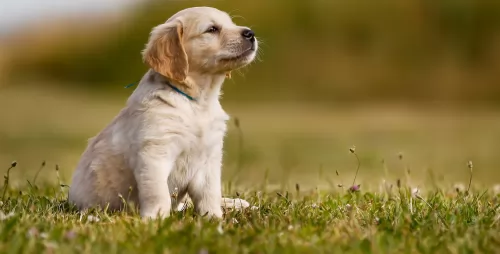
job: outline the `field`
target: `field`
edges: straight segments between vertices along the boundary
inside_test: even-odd
[[[487,192],[465,192],[445,193],[440,190],[434,190],[426,195],[421,195],[418,191],[395,186],[383,192],[338,192],[334,193],[302,192],[299,185],[294,192],[265,192],[260,189],[239,194],[255,205],[242,211],[227,210],[223,221],[210,220],[193,214],[192,207],[183,212],[176,212],[168,219],[143,222],[133,210],[116,214],[94,211],[79,213],[66,202],[64,189],[54,185],[40,189],[36,186],[8,192],[1,208],[8,214],[1,214],[0,249],[2,253],[218,253],[442,253],[494,253],[500,251],[500,222],[498,198]]]
[[[17,166],[10,169],[8,186],[3,185],[0,230],[0,253],[7,253],[199,253],[327,253],[338,252],[361,253],[491,253],[500,251],[499,172],[500,160],[497,156],[500,119],[498,112],[482,109],[448,109],[428,106],[416,109],[402,106],[358,107],[338,107],[334,109],[318,105],[262,105],[249,107],[233,104],[224,105],[229,113],[239,121],[231,121],[226,144],[226,156],[224,166],[224,195],[234,197],[239,196],[251,202],[252,208],[241,211],[227,211],[223,221],[210,221],[195,215],[190,207],[184,212],[174,212],[172,217],[163,221],[142,222],[133,209],[116,214],[99,211],[78,212],[67,203],[67,189],[73,168],[85,146],[85,140],[101,129],[123,104],[127,94],[111,99],[83,91],[78,92],[34,86],[30,89],[5,88],[0,95],[0,107],[17,109],[1,111],[2,120],[0,131],[1,165],[4,175],[14,159]],[[359,172],[354,185],[360,184],[359,191],[350,191],[358,165]],[[468,167],[468,160],[473,161],[473,168]]]

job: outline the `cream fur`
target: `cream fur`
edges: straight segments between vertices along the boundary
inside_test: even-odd
[[[165,217],[189,195],[197,212],[203,215],[207,214],[214,217],[222,217],[222,206],[233,205],[248,206],[248,203],[225,198],[222,202],[221,183],[221,165],[223,153],[223,141],[226,131],[226,122],[229,118],[222,108],[219,99],[223,82],[228,72],[246,65],[254,59],[257,49],[257,41],[242,37],[242,31],[247,28],[235,25],[226,13],[210,7],[196,7],[180,11],[164,23],[154,28],[143,53],[145,61],[152,67],[146,73],[120,113],[95,137],[91,139],[75,170],[70,189],[69,200],[81,209],[93,207],[107,207],[112,210],[121,209],[124,205],[122,199],[139,205],[141,217],[148,218]],[[193,102],[167,86],[167,81],[198,99]],[[205,31],[212,26],[221,27],[217,33]],[[179,46],[170,38],[179,35]],[[175,66],[171,63],[182,63]],[[187,59],[177,59],[183,56]],[[182,64],[184,60],[189,64]]]

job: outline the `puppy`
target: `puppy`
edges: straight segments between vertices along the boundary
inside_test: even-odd
[[[145,48],[142,53],[144,62],[151,66],[128,99],[126,105],[108,126],[90,140],[75,170],[69,193],[69,201],[81,209],[96,207],[117,210],[123,208],[124,200],[138,204],[141,217],[146,218],[168,217],[171,209],[178,207],[188,194],[198,214],[222,218],[221,167],[223,152],[223,141],[226,131],[226,122],[229,118],[222,108],[219,99],[223,82],[229,72],[253,62],[259,45],[253,31],[246,27],[235,25],[227,13],[211,7],[195,7],[182,10],[171,17],[164,23],[153,28]],[[234,199],[225,199],[228,203],[237,204]]]

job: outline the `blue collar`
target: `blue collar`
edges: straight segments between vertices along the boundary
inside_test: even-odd
[[[176,87],[169,82],[167,80],[166,84],[175,91],[180,94],[184,96],[188,99],[192,101],[196,101],[196,99],[187,94]],[[135,82],[137,83],[132,83],[126,86],[125,87],[125,88],[129,88],[133,86],[139,82]]]
[[[168,81],[165,83],[175,91],[182,95],[183,95],[187,98],[192,101],[196,101],[196,99],[187,94],[176,87],[169,82]]]

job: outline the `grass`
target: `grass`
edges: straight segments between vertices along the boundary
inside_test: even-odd
[[[357,184],[345,189],[343,185],[326,190],[302,190],[298,182],[294,189],[266,190],[266,186],[243,192],[236,192],[236,196],[250,201],[251,207],[241,210],[226,210],[223,220],[210,220],[194,213],[192,205],[181,212],[172,212],[168,219],[143,221],[134,208],[114,213],[97,209],[81,212],[67,202],[67,185],[61,183],[57,173],[57,185],[36,185],[28,180],[28,186],[22,189],[10,188],[8,173],[5,179],[0,211],[0,253],[234,253],[458,253],[492,253],[500,251],[500,194],[486,190],[482,191],[470,189],[470,184],[466,191],[459,189],[448,191],[437,188],[428,188],[424,195],[420,189],[407,186],[399,180],[393,184],[383,183],[381,191],[366,191]],[[12,162],[7,173],[16,168],[18,162]],[[472,182],[472,162],[469,162],[470,178]],[[355,149],[351,147],[350,152],[358,158]],[[359,159],[353,184],[360,167]]]
[[[97,210],[80,213],[66,202],[66,194],[56,186],[34,187],[9,190],[7,198],[3,202],[0,229],[0,252],[5,253],[220,253],[435,253],[494,253],[500,250],[499,197],[487,192],[457,193],[450,195],[440,190],[433,190],[423,197],[404,187],[382,193],[360,191],[356,192],[304,193],[298,187],[296,192],[270,192],[250,191],[239,195],[251,202],[255,207],[241,211],[227,211],[222,221],[209,220],[195,215],[191,207],[184,212],[175,212],[169,219],[144,222],[133,212],[109,213]]]

